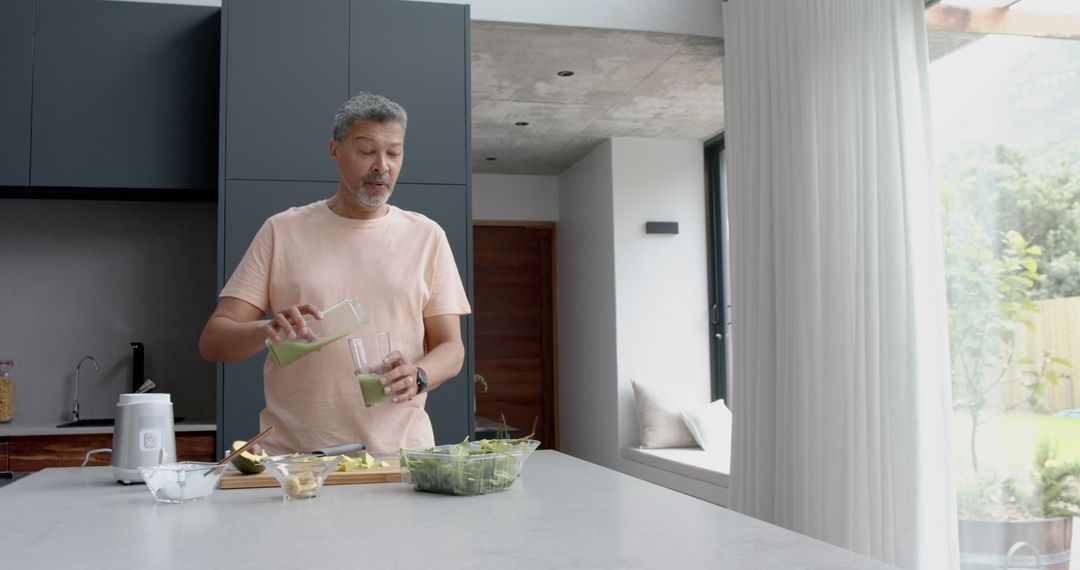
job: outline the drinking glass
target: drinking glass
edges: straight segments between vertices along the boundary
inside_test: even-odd
[[[391,368],[383,362],[390,352],[390,341],[388,333],[383,332],[350,339],[349,341],[356,375],[366,407],[370,407],[379,404],[393,401],[393,395],[384,393],[384,387],[378,380]]]

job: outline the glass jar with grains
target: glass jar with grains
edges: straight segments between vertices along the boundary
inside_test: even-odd
[[[0,423],[10,422],[14,417],[15,395],[14,366],[13,360],[0,360]]]

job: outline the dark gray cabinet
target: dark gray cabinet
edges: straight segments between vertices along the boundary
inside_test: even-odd
[[[462,133],[468,133],[468,50],[467,46],[468,14],[461,6],[392,0],[353,0],[350,17],[351,23],[350,36],[360,40],[349,44],[349,92],[368,91],[379,93],[404,105],[409,115],[404,165],[399,182],[439,184],[467,184],[470,165],[467,144],[463,144]]]
[[[36,0],[34,23],[33,99],[30,185],[73,188],[213,189],[217,182],[220,18],[218,8],[126,2],[71,0]]]
[[[266,219],[291,207],[304,205],[333,196],[336,191],[336,182],[262,181],[226,180],[224,199],[218,205],[224,212],[224,276],[230,276]]]
[[[399,182],[389,202],[403,209],[421,213],[438,223],[445,231],[454,255],[459,274],[466,285],[470,300],[472,291],[469,268],[471,264],[470,223],[467,185],[453,185],[403,184]],[[431,419],[437,443],[454,443],[473,432],[472,404],[473,388],[471,356],[466,356],[466,363],[458,375],[429,394],[426,409]],[[471,353],[472,336],[471,331],[472,316],[461,319],[462,335],[467,351]]]
[[[223,212],[224,276],[230,276],[243,257],[255,235],[267,218],[290,207],[304,205],[333,195],[337,184],[326,182],[227,181],[223,199],[218,206]],[[262,367],[267,353],[261,352],[243,362],[224,364],[222,370],[225,381],[219,384],[219,441],[228,443],[240,439],[248,439],[259,432],[258,414],[265,406]]]
[[[225,275],[230,275],[242,258],[256,233],[267,218],[290,207],[303,205],[333,196],[337,184],[322,182],[267,181],[244,181],[226,181],[225,199],[220,205],[224,212],[224,253]],[[439,223],[444,230],[454,252],[459,274],[467,279],[467,246],[468,234],[466,186],[397,184],[390,202],[404,209],[419,212]],[[226,442],[248,438],[259,431],[258,414],[265,405],[262,382],[262,367],[266,354],[262,352],[243,362],[222,365],[224,380],[220,389],[223,434],[220,440]],[[472,381],[466,366],[457,377],[430,394],[426,407],[438,438],[442,435],[445,441],[462,438],[471,431],[470,417]],[[462,319],[463,338],[468,338],[468,319]]]
[[[31,93],[33,46],[33,0],[10,0],[0,3],[0,186],[27,186],[29,181],[31,126]]]
[[[334,112],[353,92],[366,89],[400,101],[410,112],[404,166],[391,202],[403,208],[423,213],[438,222],[447,233],[461,275],[471,299],[471,226],[469,181],[468,6],[392,0],[224,0],[222,7],[223,53],[222,84],[220,233],[221,285],[230,275],[267,217],[288,208],[334,195],[338,169],[328,156]],[[258,413],[264,405],[260,354],[246,362],[219,367],[219,439],[224,442],[250,437],[258,428]],[[461,324],[467,355],[461,375],[432,392],[427,404],[438,443],[455,442],[472,433],[473,354],[470,316]]]
[[[230,179],[337,181],[337,169],[328,157],[334,112],[347,99],[349,91],[349,9],[348,0],[320,0],[312,3],[289,0],[227,0],[224,5],[225,51],[225,128],[226,132],[225,175]]]

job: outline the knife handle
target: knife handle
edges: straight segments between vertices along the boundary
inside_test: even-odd
[[[314,455],[321,455],[325,456],[342,455],[366,450],[366,445],[362,443],[351,443],[322,448],[311,453]]]

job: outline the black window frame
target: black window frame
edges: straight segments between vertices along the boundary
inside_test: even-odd
[[[731,333],[731,320],[730,293],[725,285],[729,282],[727,278],[728,263],[725,231],[727,216],[725,195],[726,191],[724,161],[725,140],[723,132],[704,143],[706,191],[708,285],[710,322],[709,331],[711,392],[713,401],[722,399],[731,407],[731,353],[730,337]]]

